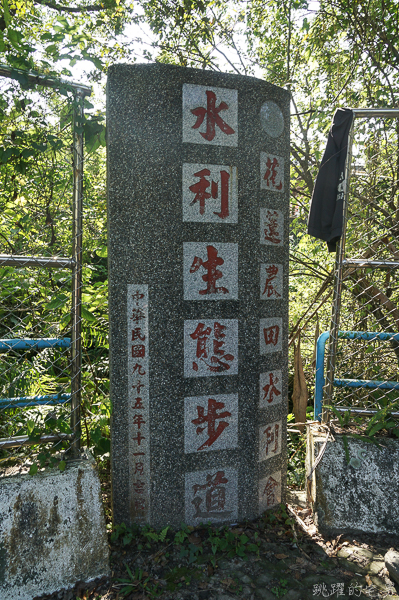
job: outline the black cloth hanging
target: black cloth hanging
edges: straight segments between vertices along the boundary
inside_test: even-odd
[[[348,137],[353,119],[353,111],[349,109],[337,109],[334,115],[325,150],[316,180],[312,196],[309,214],[307,232],[312,236],[327,242],[328,250],[332,253],[336,248],[336,244],[342,235],[345,167],[348,145]]]

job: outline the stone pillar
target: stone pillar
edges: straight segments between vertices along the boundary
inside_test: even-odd
[[[252,518],[283,500],[286,477],[286,449],[288,302],[289,158],[289,92],[255,78],[157,64],[145,65],[115,65],[110,68],[107,91],[110,357],[112,420],[112,462],[114,521],[148,523],[157,528],[169,524],[229,523]]]

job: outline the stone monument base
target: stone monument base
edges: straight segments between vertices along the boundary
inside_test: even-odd
[[[313,473],[311,487],[315,523],[323,534],[333,535],[350,531],[399,535],[399,513],[397,505],[399,494],[399,440],[384,438],[377,438],[381,445],[380,449],[374,444],[347,436],[349,459],[348,464],[342,435],[334,435],[335,440],[329,439],[321,461]],[[306,466],[306,471],[308,475],[326,439],[326,433],[316,425],[308,427]]]
[[[64,472],[53,469],[34,475],[13,475],[0,478],[0,598],[10,600],[30,600],[37,596],[49,594],[64,588],[71,588],[79,581],[87,582],[109,574],[109,554],[99,480],[95,462],[91,456],[86,454],[83,459],[69,462]]]

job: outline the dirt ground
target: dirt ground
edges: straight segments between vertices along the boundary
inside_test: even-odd
[[[312,519],[311,510],[306,505],[303,493],[291,492],[288,505],[266,513],[256,521],[243,523],[221,530],[209,527],[187,528],[186,533],[180,533],[181,540],[176,542],[175,533],[168,530],[165,535],[145,536],[122,530],[117,540],[111,537],[109,478],[103,473],[103,497],[110,538],[111,577],[107,580],[99,580],[89,584],[79,584],[72,590],[62,590],[49,596],[42,596],[40,600],[148,600],[156,598],[163,600],[274,600],[279,597],[288,600],[305,600],[316,598],[387,598],[399,600],[399,586],[389,579],[383,558],[390,548],[399,549],[399,540],[386,535],[343,535],[333,538],[325,538],[317,531]]]

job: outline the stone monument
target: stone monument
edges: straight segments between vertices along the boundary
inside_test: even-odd
[[[169,524],[229,523],[252,518],[284,500],[286,469],[287,360],[288,346],[289,92],[254,78],[159,64],[145,65],[114,65],[109,69],[107,96],[110,356],[111,396],[113,409],[111,447],[114,520],[118,523],[148,523],[157,528]]]

